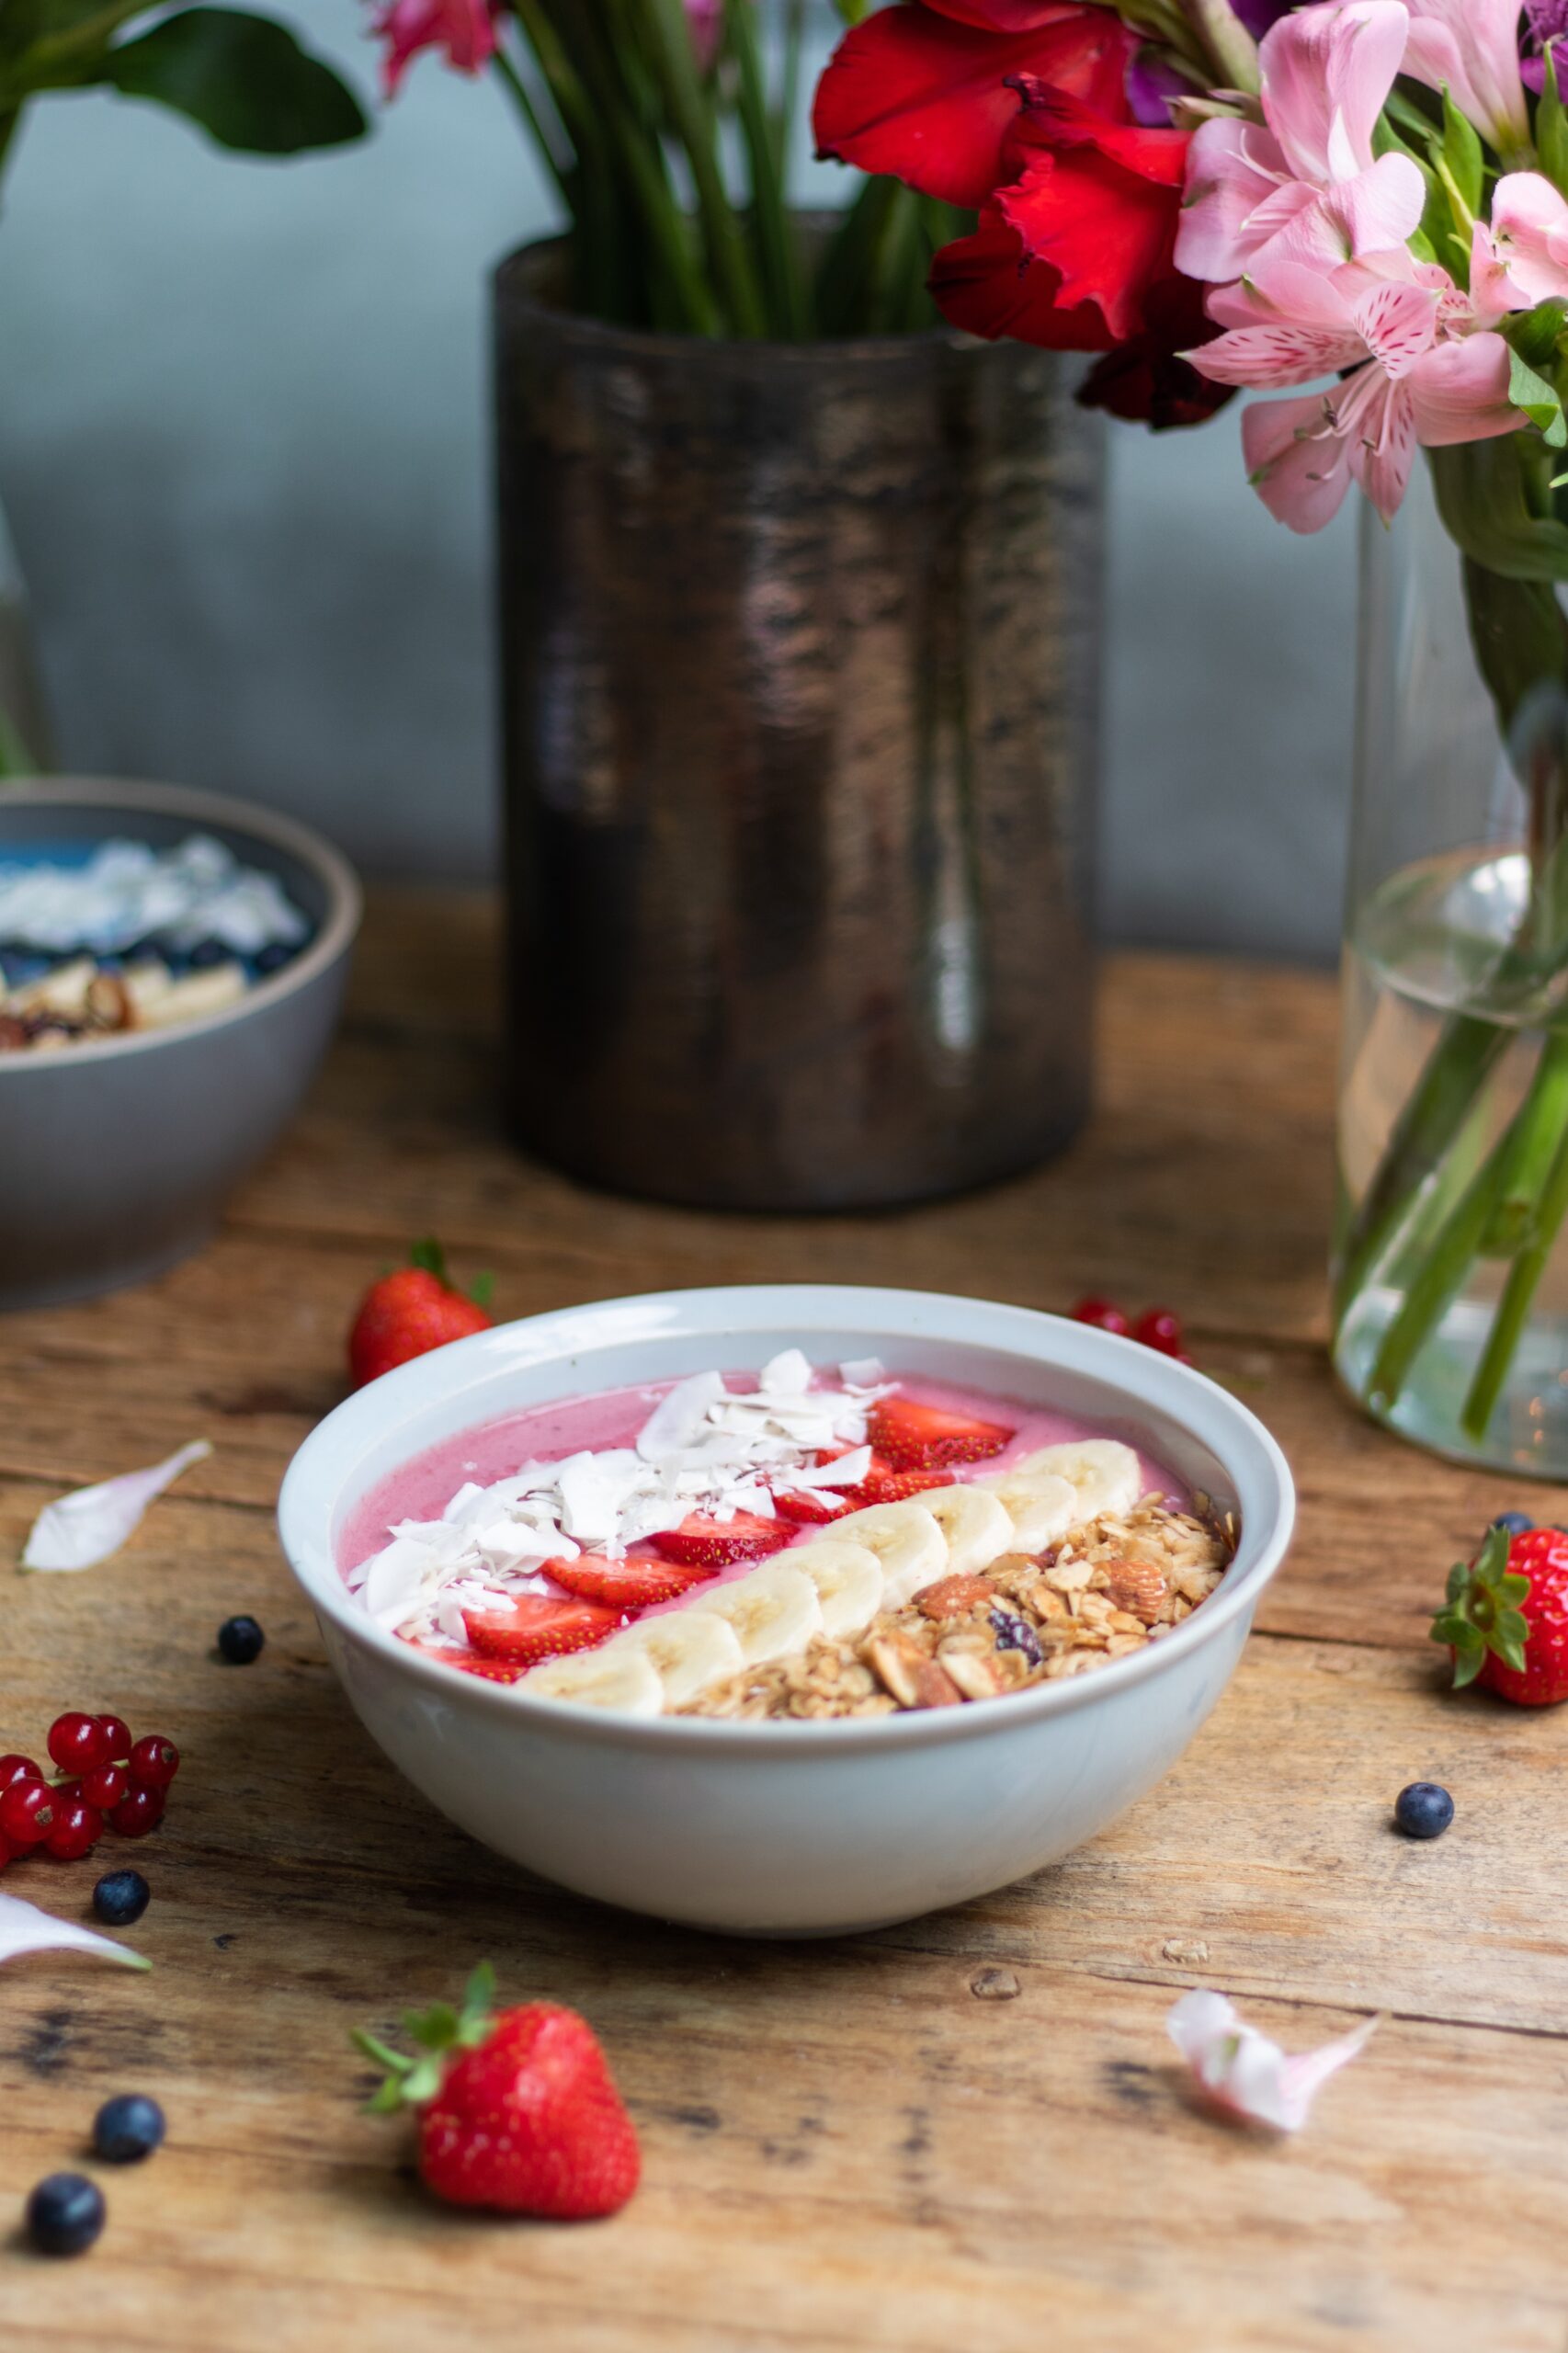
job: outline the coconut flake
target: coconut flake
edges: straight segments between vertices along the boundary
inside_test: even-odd
[[[46,1506],[33,1525],[20,1563],[24,1569],[41,1571],[80,1571],[102,1563],[119,1550],[138,1527],[149,1505],[190,1466],[212,1454],[210,1443],[201,1440],[189,1443],[159,1464],[70,1493]]]
[[[1291,2133],[1306,2123],[1315,2094],[1328,2079],[1360,2052],[1375,2029],[1378,2018],[1369,2018],[1347,2035],[1310,2052],[1289,2057],[1276,2043],[1242,2021],[1229,1999],[1210,1990],[1195,1990],[1181,1997],[1167,2015],[1167,2032],[1190,2068],[1208,2104],[1226,2115]]]
[[[851,1390],[874,1388],[885,1381],[885,1369],[881,1359],[874,1356],[862,1359],[846,1361],[840,1364],[840,1378],[846,1389]]]
[[[764,1365],[758,1377],[759,1391],[767,1394],[779,1396],[802,1395],[809,1390],[813,1371],[810,1361],[800,1348],[790,1348],[779,1353]]]
[[[725,1394],[722,1376],[715,1370],[689,1376],[660,1400],[638,1436],[636,1451],[644,1461],[656,1461],[694,1443],[706,1425],[710,1407]]]
[[[153,1963],[132,1949],[75,1924],[62,1921],[18,1897],[0,1894],[0,1962],[36,1951],[71,1949],[95,1953],[141,1971],[150,1970]]]

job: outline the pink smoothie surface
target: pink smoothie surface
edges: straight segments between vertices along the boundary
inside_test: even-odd
[[[549,1402],[476,1427],[421,1452],[370,1488],[346,1518],[336,1548],[339,1571],[346,1574],[383,1548],[397,1522],[437,1520],[453,1495],[468,1481],[485,1486],[514,1475],[528,1461],[552,1462],[583,1451],[631,1447],[656,1403],[677,1383],[673,1380]],[[1105,1428],[1000,1395],[889,1371],[899,1394],[921,1404],[1006,1426],[1015,1432],[1006,1450],[981,1462],[953,1467],[955,1484],[982,1472],[994,1472],[1045,1446],[1107,1435]],[[1140,1447],[1144,1493],[1163,1493],[1176,1509],[1187,1509],[1191,1497],[1168,1467]],[[832,1536],[832,1524],[803,1525],[779,1518],[779,1547]],[[747,1393],[757,1386],[755,1373],[725,1372],[725,1384],[733,1393]],[[756,1562],[741,1562],[721,1575],[722,1583],[747,1574]]]

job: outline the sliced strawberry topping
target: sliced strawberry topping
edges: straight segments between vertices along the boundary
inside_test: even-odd
[[[897,1471],[884,1459],[874,1454],[866,1479],[848,1488],[790,1489],[775,1495],[776,1508],[784,1516],[800,1523],[827,1524],[853,1511],[876,1504],[903,1500],[920,1492],[949,1483],[946,1472]],[[822,1464],[835,1460],[847,1449],[817,1456]]]
[[[821,1524],[830,1522],[856,1508],[856,1490],[828,1489],[796,1489],[775,1493],[774,1499],[778,1511],[786,1518],[798,1523]]]
[[[555,1561],[545,1563],[545,1573],[566,1591],[619,1609],[639,1608],[674,1598],[715,1571],[710,1567],[685,1565],[645,1557],[630,1556],[616,1561],[592,1552],[570,1561]]]
[[[872,1472],[856,1493],[858,1498],[866,1505],[900,1501],[951,1483],[947,1471],[895,1470],[875,1458]]]
[[[933,1470],[944,1466],[983,1460],[1003,1451],[1015,1433],[1009,1428],[924,1405],[903,1397],[890,1397],[872,1406],[869,1418],[869,1432],[877,1449],[897,1472]]]
[[[678,1529],[656,1535],[652,1540],[665,1559],[696,1568],[715,1569],[741,1561],[764,1558],[782,1549],[782,1534],[776,1522],[753,1514],[738,1512],[725,1522],[702,1514],[690,1514]]]
[[[515,1683],[527,1670],[525,1665],[483,1657],[451,1649],[437,1648],[432,1644],[404,1636],[403,1640],[414,1649],[443,1665],[481,1678],[505,1684]]]
[[[528,1666],[550,1657],[594,1647],[622,1623],[623,1612],[583,1600],[558,1601],[540,1595],[526,1594],[487,1610],[464,1610],[463,1619],[470,1642],[481,1656]]]

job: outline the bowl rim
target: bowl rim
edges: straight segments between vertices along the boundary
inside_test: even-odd
[[[121,779],[74,776],[24,780],[0,787],[0,862],[4,859],[3,823],[7,810],[18,806],[90,808],[188,818],[193,824],[212,824],[282,849],[313,870],[328,892],[328,910],[313,941],[280,972],[255,983],[239,1002],[160,1030],[140,1031],[77,1044],[60,1053],[0,1055],[0,1084],[153,1051],[213,1034],[271,1006],[310,985],[346,954],[358,933],[364,899],[358,876],[345,856],[314,829],[285,813],[199,788]]]
[[[848,1285],[772,1284],[643,1293],[550,1312],[483,1331],[418,1358],[349,1395],[305,1438],[290,1463],[278,1501],[278,1539],[291,1572],[319,1617],[328,1617],[350,1642],[448,1700],[517,1722],[519,1730],[638,1749],[817,1756],[824,1750],[922,1746],[976,1737],[1094,1704],[1178,1666],[1255,1605],[1284,1559],[1295,1525],[1295,1489],[1285,1454],[1246,1406],[1199,1371],[1126,1339],[1040,1311],[949,1294]],[[330,1525],[343,1481],[332,1464],[345,1442],[357,1447],[406,1422],[412,1455],[421,1445],[413,1429],[422,1406],[464,1387],[464,1370],[507,1356],[529,1369],[620,1340],[711,1336],[733,1344],[774,1327],[808,1327],[812,1318],[870,1343],[926,1338],[983,1346],[1104,1381],[1125,1393],[1130,1407],[1168,1413],[1221,1461],[1230,1476],[1260,1491],[1244,1512],[1239,1552],[1216,1592],[1163,1640],[1082,1676],[949,1710],[910,1711],[873,1719],[766,1722],[676,1716],[633,1717],[553,1699],[536,1699],[443,1665],[369,1620],[344,1585],[330,1546]],[[312,1524],[325,1513],[327,1541]]]

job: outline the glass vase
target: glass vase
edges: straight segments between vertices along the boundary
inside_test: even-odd
[[[1364,522],[1357,779],[1346,919],[1335,1275],[1335,1365],[1341,1379],[1370,1413],[1399,1433],[1451,1459],[1562,1480],[1568,1475],[1568,620],[1550,572],[1562,568],[1551,484],[1523,448],[1489,444],[1418,459],[1408,500],[1390,529],[1369,508]]]

